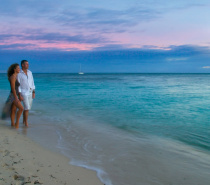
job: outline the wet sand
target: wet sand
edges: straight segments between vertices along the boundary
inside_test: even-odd
[[[50,143],[53,138],[51,134],[55,133],[51,129],[43,130],[43,134],[41,131],[33,130],[34,133],[39,133],[40,141],[47,140],[41,137],[44,133],[49,139],[49,146],[44,147],[30,139],[26,134],[11,128],[8,124],[0,121],[0,184],[11,185],[37,184],[52,185],[102,185],[95,171],[90,170],[69,164],[69,159],[63,155],[58,151],[51,150]],[[106,171],[110,171],[110,179],[113,180],[113,185],[119,184],[152,185],[159,185],[157,184],[167,185],[171,184],[178,185],[184,185],[188,184],[193,185],[208,185],[210,181],[210,160],[209,153],[204,153],[189,146],[182,145],[178,143],[157,138],[149,140],[149,142],[144,141],[141,145],[140,149],[133,147],[128,152],[133,153],[137,153],[138,157],[128,159],[121,155],[121,161],[112,161],[112,169]],[[101,152],[105,155],[113,150],[105,148]],[[125,176],[118,176],[121,171],[125,172]],[[131,146],[133,142],[128,140],[128,144]],[[116,147],[116,143],[113,141],[112,145]],[[32,128],[28,128],[27,131],[32,131]],[[135,177],[137,173],[139,177]]]
[[[0,121],[0,169],[1,167],[0,176],[0,184],[13,184],[18,185],[31,184],[58,185],[56,184],[63,185],[102,185],[95,172],[81,167],[74,166],[69,164],[69,159],[62,155],[58,153],[47,150],[16,130],[11,128],[2,121]]]

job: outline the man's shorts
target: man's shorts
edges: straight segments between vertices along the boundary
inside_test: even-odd
[[[24,110],[30,110],[32,106],[33,99],[32,98],[32,93],[28,95],[22,95],[23,99]]]

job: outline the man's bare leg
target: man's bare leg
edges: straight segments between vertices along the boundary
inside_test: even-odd
[[[23,115],[23,123],[24,123],[27,128],[28,126],[28,116],[29,110],[24,110]]]
[[[23,123],[25,126],[25,113],[24,115],[25,109],[23,112]]]

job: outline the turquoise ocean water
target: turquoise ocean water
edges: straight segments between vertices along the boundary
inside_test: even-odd
[[[34,74],[36,89],[36,96],[30,116],[31,127],[27,131],[29,136],[48,147],[55,148],[71,159],[71,163],[80,166],[96,170],[100,179],[105,183],[111,185],[138,185],[141,180],[139,176],[140,168],[142,161],[148,161],[144,166],[152,166],[153,159],[159,161],[170,161],[170,155],[179,151],[180,156],[188,154],[189,156],[179,163],[185,161],[186,165],[192,157],[194,162],[195,152],[199,152],[196,156],[205,155],[203,159],[204,166],[196,167],[198,171],[210,172],[205,165],[209,163],[210,145],[210,74],[86,74],[82,75],[74,74]],[[0,109],[9,94],[9,84],[5,74],[0,74]],[[160,176],[154,178],[147,177],[148,181],[145,180],[145,184],[164,184],[161,180]],[[153,172],[156,168],[148,168],[145,173],[154,177]],[[170,152],[165,156],[161,151],[168,151]],[[162,150],[157,154],[153,155],[152,153],[158,150]],[[164,162],[158,165],[164,164],[167,167],[168,162]],[[189,168],[190,166],[184,166],[183,170]],[[197,163],[200,164],[199,158]]]

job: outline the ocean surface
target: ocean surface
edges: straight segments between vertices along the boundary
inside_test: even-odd
[[[21,127],[19,130],[41,144],[51,149],[59,151],[70,158],[70,163],[76,165],[85,167],[96,171],[102,182],[107,185],[129,185],[152,184],[173,184],[173,182],[182,182],[185,173],[189,176],[194,176],[197,172],[201,173],[197,179],[204,178],[210,173],[210,81],[210,74],[86,74],[82,75],[74,74],[34,74],[36,90],[36,96],[29,118],[30,127],[26,130]],[[10,91],[10,89],[6,74],[0,74],[0,111]],[[180,179],[173,174],[180,172]],[[194,173],[189,170],[194,168]]]

